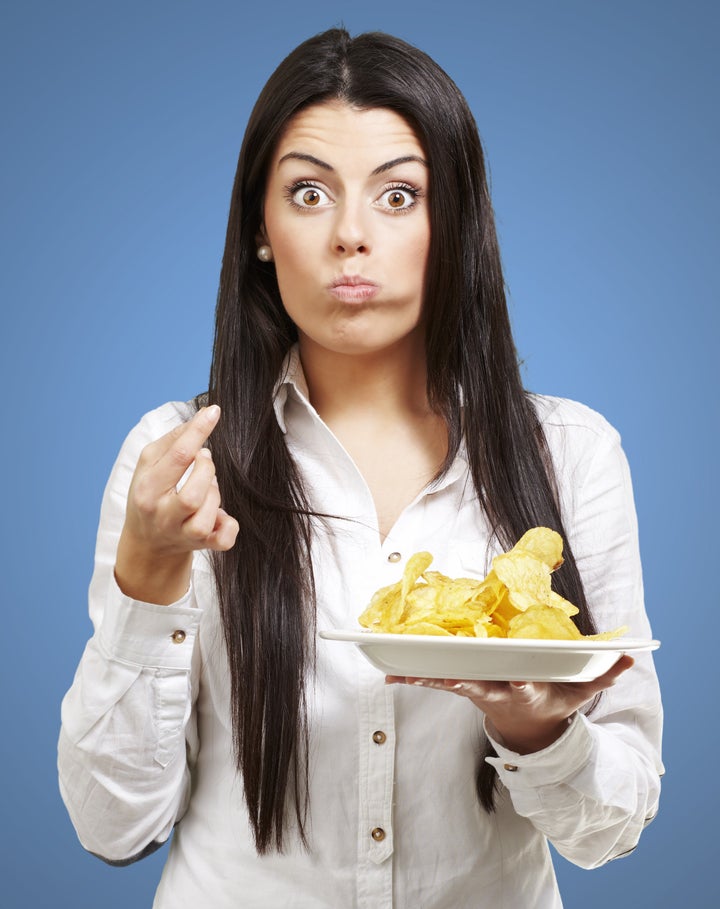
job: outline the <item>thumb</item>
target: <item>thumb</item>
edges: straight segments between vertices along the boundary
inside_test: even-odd
[[[615,664],[606,672],[595,680],[592,684],[596,691],[596,693],[606,689],[612,687],[620,676],[634,665],[634,659],[627,654],[622,654]]]

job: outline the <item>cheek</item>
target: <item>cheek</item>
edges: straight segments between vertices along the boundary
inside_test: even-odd
[[[282,260],[290,265],[294,268],[302,270],[302,267],[313,254],[317,257],[317,251],[316,246],[310,238],[309,234],[304,232],[300,234],[296,233],[284,238],[279,252]]]
[[[402,224],[403,230],[391,230],[386,233],[384,247],[393,249],[392,257],[397,261],[401,260],[416,265],[424,265],[428,255],[430,236],[429,225],[425,219],[407,227]]]
[[[295,230],[288,232],[277,229],[273,235],[268,228],[268,234],[273,251],[275,270],[281,298],[286,311],[295,322],[304,310],[306,303],[313,295],[318,270],[316,266],[317,255],[313,256],[313,244],[309,241],[306,233]]]
[[[268,228],[268,236],[273,252],[278,280],[283,275],[293,275],[298,277],[305,273],[312,273],[312,258],[317,255],[317,244],[310,230],[298,230],[297,225],[293,225],[291,229],[283,229],[283,225],[275,225],[275,229]]]
[[[295,246],[287,250],[280,249],[275,254],[275,267],[277,280],[281,298],[286,311],[292,316],[294,311],[303,304],[314,288],[313,281],[314,270],[307,256],[303,256]]]

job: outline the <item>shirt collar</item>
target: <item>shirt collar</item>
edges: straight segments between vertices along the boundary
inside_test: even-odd
[[[285,409],[289,393],[293,392],[297,400],[310,410],[314,410],[309,400],[309,391],[301,362],[297,343],[295,343],[286,354],[274,392],[274,408],[277,421],[283,433],[287,434],[287,427],[285,419]],[[455,459],[446,473],[428,486],[427,493],[433,493],[438,492],[458,480],[466,476],[468,465],[466,446],[463,438]]]
[[[300,359],[298,346],[296,342],[285,356],[278,380],[275,386],[273,403],[277,421],[283,433],[287,432],[285,417],[285,408],[289,391],[293,389],[301,401],[309,407],[309,391]]]

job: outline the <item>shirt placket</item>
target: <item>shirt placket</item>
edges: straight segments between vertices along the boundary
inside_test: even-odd
[[[363,660],[359,664],[359,712],[360,772],[358,826],[358,908],[385,907],[391,909],[393,902],[393,853],[395,832],[393,810],[396,739],[393,690],[370,664]],[[403,514],[372,560],[377,567],[376,580],[379,586],[393,583],[401,578],[404,565],[410,557],[426,510],[426,496],[421,495]]]
[[[360,744],[359,765],[358,857],[358,907],[385,907],[391,909],[392,903],[393,803],[395,745],[395,729],[392,691],[372,667],[363,661],[359,666],[359,740]]]

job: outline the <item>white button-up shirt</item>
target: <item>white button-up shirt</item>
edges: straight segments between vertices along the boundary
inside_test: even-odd
[[[487,907],[548,909],[561,906],[547,843],[580,866],[591,867],[633,850],[644,824],[655,814],[659,795],[661,707],[651,656],[643,653],[588,717],[576,715],[561,738],[542,752],[520,756],[495,743],[501,784],[495,812],[486,814],[475,797],[475,775],[485,736],[482,713],[462,696],[410,686],[388,686],[351,644],[318,640],[317,674],[307,683],[311,730],[309,851],[292,841],[284,854],[257,857],[233,755],[227,662],[208,554],[195,555],[190,591],[178,604],[161,606],[129,600],[114,583],[113,568],[130,480],[141,449],[191,415],[190,406],[170,403],[147,415],[128,437],[115,464],[103,500],[89,610],[95,629],[63,705],[59,751],[60,789],[83,846],[110,861],[125,862],[174,834],[154,905],[158,909],[301,907],[305,909],[455,909]],[[444,478],[425,489],[404,511],[382,544],[372,497],[357,467],[311,406],[296,353],[276,396],[277,418],[317,511],[351,518],[318,525],[313,551],[319,628],[353,628],[376,588],[398,581],[407,558],[420,549],[434,554],[433,568],[452,576],[484,577],[494,550],[461,452]],[[536,403],[557,471],[565,524],[599,629],[628,625],[634,638],[651,637],[643,601],[635,515],[628,469],[617,434],[597,413],[567,400],[537,397]]]

